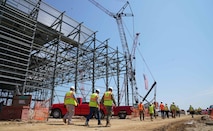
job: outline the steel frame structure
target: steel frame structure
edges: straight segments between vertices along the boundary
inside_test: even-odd
[[[14,95],[21,94],[32,94],[32,101],[43,101],[51,98],[51,105],[53,102],[56,88],[61,85],[68,83],[74,83],[75,87],[78,87],[80,81],[91,81],[92,85],[92,92],[94,92],[96,86],[96,81],[100,79],[105,79],[105,87],[107,91],[109,84],[109,77],[116,77],[117,94],[116,95],[119,104],[120,102],[119,95],[120,97],[120,77],[126,73],[126,62],[123,54],[118,51],[118,49],[114,49],[108,46],[109,40],[101,41],[96,38],[96,32],[89,29],[82,24],[84,23],[79,23],[67,16],[66,16],[64,12],[60,12],[40,0],[0,0],[0,70],[0,101],[4,101],[4,105],[10,105]]]

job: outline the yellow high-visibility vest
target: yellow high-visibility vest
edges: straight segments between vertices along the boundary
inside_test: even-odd
[[[106,93],[105,91],[104,98],[104,105],[107,106],[112,106],[113,102],[112,97],[111,95],[113,94],[109,91],[107,91]]]
[[[90,97],[90,99],[89,106],[92,107],[98,107],[97,101],[98,97],[98,94],[97,93],[93,93]]]
[[[77,106],[77,102],[75,100],[73,94],[74,96],[74,92],[72,91],[68,91],[70,92],[67,92],[65,96],[64,103],[65,105],[70,104],[75,105],[73,106]]]

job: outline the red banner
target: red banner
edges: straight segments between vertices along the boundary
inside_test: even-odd
[[[148,90],[148,82],[147,78],[145,74],[143,74],[145,86],[145,89]]]

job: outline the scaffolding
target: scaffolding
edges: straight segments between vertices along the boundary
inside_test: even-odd
[[[117,94],[116,95],[119,104],[120,88],[120,82],[122,75],[124,75],[126,71],[126,65],[124,56],[118,49],[114,49],[108,46],[109,40],[101,41],[96,38],[96,32],[89,29],[80,23],[67,16],[64,12],[61,12],[48,5],[40,0],[0,0],[0,70],[0,102],[4,100],[4,105],[10,105],[14,95],[21,94],[32,95],[32,101],[43,101],[51,98],[51,105],[53,102],[56,88],[61,85],[69,83],[74,83],[76,89],[81,81],[88,81],[92,83],[91,92],[94,92],[96,86],[96,81],[103,78],[106,84],[104,84],[106,91],[110,83],[109,78],[116,77]]]

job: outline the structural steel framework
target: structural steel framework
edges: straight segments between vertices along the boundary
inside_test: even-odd
[[[32,101],[41,101],[51,99],[51,104],[52,104],[56,88],[61,85],[68,83],[74,83],[77,88],[80,81],[91,81],[92,85],[92,92],[94,91],[96,84],[96,80],[103,79],[106,81],[105,86],[107,90],[109,83],[109,77],[116,77],[117,92],[116,94],[119,104],[120,88],[120,76],[125,75],[126,73],[126,63],[123,54],[118,51],[118,49],[114,49],[108,46],[108,40],[100,41],[96,38],[96,32],[93,31],[84,26],[83,23],[79,23],[65,15],[65,13],[56,10],[40,0],[0,0],[0,70],[0,101],[4,101],[5,106],[10,104],[14,95],[19,94],[32,94]]]

